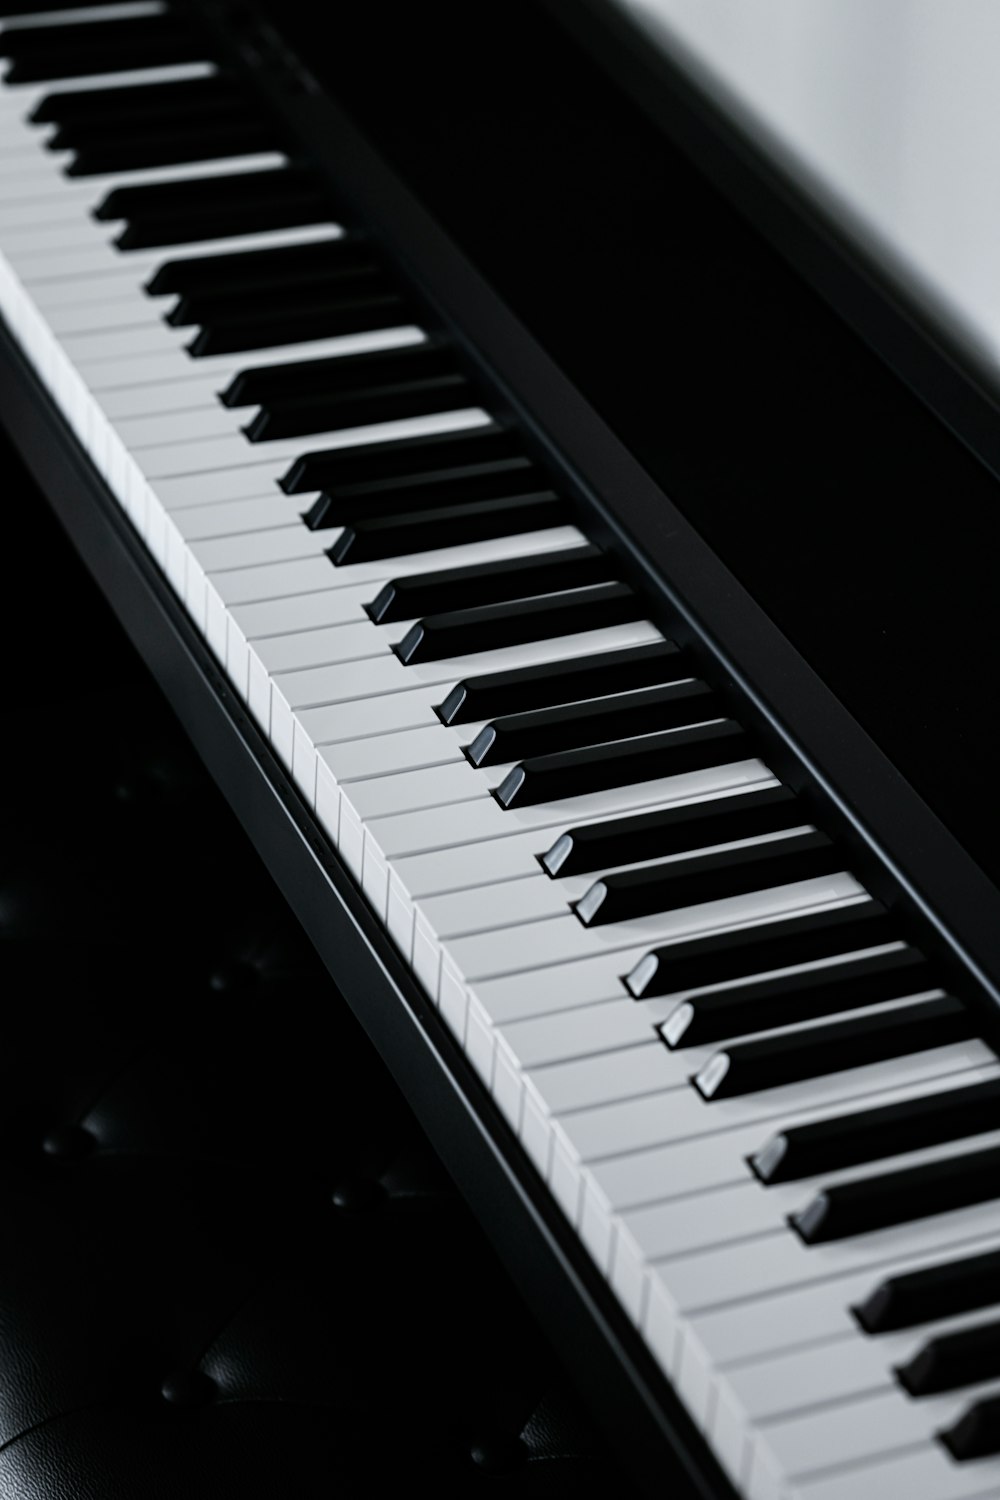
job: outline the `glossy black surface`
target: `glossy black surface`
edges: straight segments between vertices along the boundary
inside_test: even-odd
[[[864,1331],[874,1335],[914,1326],[1000,1303],[1000,1251],[966,1257],[959,1256],[949,1261],[882,1281],[853,1311]]]
[[[626,986],[637,1000],[745,978],[795,964],[830,957],[899,938],[898,929],[878,903],[871,901],[823,912],[791,916],[708,939],[697,939],[650,951],[626,978]]]
[[[748,1035],[914,995],[933,989],[932,974],[922,955],[911,949],[898,952],[866,955],[796,973],[784,974],[689,998],[660,1026],[661,1034],[671,1047],[698,1045],[740,1035]]]
[[[575,906],[577,917],[587,925],[601,925],[733,897],[835,873],[841,868],[842,855],[823,834],[811,830],[794,830],[770,840],[712,853],[698,854],[609,874],[595,882]]]
[[[1000,1082],[988,1081],[872,1109],[857,1109],[813,1123],[793,1127],[778,1134],[748,1160],[760,1180],[768,1184],[800,1179],[983,1133],[1000,1128]],[[873,1313],[865,1326],[878,1321]]]
[[[379,13],[359,7],[339,19],[338,46],[317,57],[311,49],[309,0],[266,0],[268,10],[323,84],[334,92],[521,319],[803,654],[995,879],[1000,875],[1000,827],[992,746],[980,727],[999,716],[1000,619],[992,605],[1000,526],[997,481],[666,139],[535,0],[491,0],[473,12],[455,0],[437,0],[402,18],[391,57],[379,44]],[[475,60],[455,69],[455,55]]]
[[[790,1221],[807,1245],[850,1237],[995,1200],[1000,1194],[1000,1150],[992,1148],[966,1153],[854,1181],[843,1182],[823,1190],[800,1212],[793,1214]],[[911,1391],[948,1388],[931,1382],[938,1377],[914,1375]]]
[[[569,1500],[635,1493],[629,1478],[600,1439],[564,1371],[375,1052],[152,681],[0,434],[12,545],[46,559],[48,581],[73,619],[78,652],[101,665],[98,680],[51,672],[64,627],[52,614],[24,633],[21,595],[9,587],[0,599],[0,623],[23,644],[6,677],[19,707],[4,706],[0,739],[0,962],[6,1036],[0,1063],[0,1185],[5,1223],[0,1280],[0,1490],[13,1500],[114,1500],[123,1495],[218,1500],[409,1488],[421,1474],[435,1495],[460,1500],[476,1493]],[[66,777],[60,724],[86,719],[91,731],[76,744],[72,777]],[[20,713],[29,713],[38,735],[28,762],[14,731]]]
[[[394,620],[410,620],[429,613],[442,613],[589,586],[608,580],[613,564],[598,548],[586,546],[526,557],[420,574],[407,575],[391,580],[364,609],[374,623],[388,623]]]
[[[619,740],[719,717],[721,704],[705,683],[689,681],[612,695],[605,698],[494,719],[464,751],[473,765],[498,764],[612,740]],[[636,853],[631,859],[604,863],[632,862],[644,856]]]
[[[762,835],[797,826],[803,822],[804,810],[788,789],[780,786],[741,792],[695,805],[670,808],[603,821],[568,829],[539,860],[550,877],[586,873]]]
[[[638,688],[672,680],[684,674],[684,658],[673,643],[665,642],[574,658],[561,662],[469,678],[455,685],[436,711],[444,723],[457,724],[593,698],[612,691]]]
[[[330,549],[330,556],[337,566],[383,558],[389,559],[413,553],[543,530],[565,523],[569,518],[569,506],[563,498],[549,490],[533,494],[427,508],[357,520],[346,526]]]
[[[750,752],[745,732],[732,721],[720,720],[710,724],[646,734],[638,738],[538,756],[515,766],[493,794],[502,807],[532,805],[657,779],[745,758]]]
[[[782,1032],[745,1042],[739,1042],[714,1055],[693,1082],[706,1100],[722,1099],[797,1082],[962,1041],[975,1034],[974,1022],[967,1009],[951,997],[918,1002],[898,1009],[839,1020],[794,1032]],[[812,1223],[823,1215],[811,1213],[803,1228],[805,1234],[814,1237]]]

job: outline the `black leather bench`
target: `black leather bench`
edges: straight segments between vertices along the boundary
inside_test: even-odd
[[[0,772],[0,988],[0,1500],[220,1500],[428,1490],[437,1497],[501,1493],[582,1497],[629,1490],[613,1460],[597,1448],[555,1354],[544,1342],[399,1095],[28,482],[5,452],[9,557],[45,580],[0,598],[7,659]]]

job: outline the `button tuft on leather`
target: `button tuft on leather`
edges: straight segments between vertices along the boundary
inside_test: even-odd
[[[160,1393],[164,1401],[173,1406],[188,1409],[207,1405],[216,1397],[216,1383],[203,1372],[197,1369],[173,1372],[163,1380]]]
[[[528,1455],[528,1449],[519,1437],[512,1437],[507,1435],[494,1433],[482,1436],[471,1444],[469,1451],[470,1458],[475,1466],[488,1474],[504,1474],[512,1472],[526,1462]]]
[[[73,1161],[78,1160],[90,1153],[97,1144],[96,1137],[82,1126],[72,1125],[53,1128],[43,1138],[41,1144],[43,1153],[53,1159],[63,1161]]]
[[[210,973],[208,983],[213,992],[221,994],[241,994],[255,988],[260,979],[256,967],[241,960],[232,960],[216,965]]]
[[[351,1175],[341,1179],[333,1189],[331,1200],[334,1207],[347,1213],[368,1213],[379,1207],[385,1196],[384,1190],[380,1183],[370,1178]]]

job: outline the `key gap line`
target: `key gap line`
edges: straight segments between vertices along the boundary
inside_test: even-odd
[[[908,1454],[926,1452],[928,1444],[932,1441],[933,1435],[929,1433],[926,1439],[896,1445],[873,1454],[863,1455],[811,1469],[797,1471],[790,1477],[796,1481],[811,1481],[838,1473],[849,1473],[863,1469],[868,1469]],[[996,1496],[996,1485],[986,1493],[987,1496]],[[948,1458],[946,1451],[942,1447],[941,1452],[943,1457]]]
[[[863,1400],[896,1392],[901,1396],[905,1396],[905,1392],[889,1378],[884,1383],[862,1387],[858,1391],[829,1396],[821,1400],[812,1400],[771,1413],[754,1417],[754,1422],[764,1429],[797,1418],[827,1411],[847,1409]]]
[[[684,1133],[683,1141],[695,1140],[722,1135],[760,1123],[764,1127],[784,1119],[790,1107],[783,1105],[775,1111],[769,1111],[751,1119],[718,1126],[712,1129]],[[640,1147],[633,1151],[616,1152],[603,1156],[587,1157],[587,1163],[600,1163],[626,1159],[644,1153],[652,1153],[681,1142],[681,1138],[672,1137],[649,1146]],[[708,1108],[712,1107],[693,1086],[693,1074],[684,1081],[676,1084],[666,1084],[632,1097],[641,1098],[663,1093],[675,1093],[690,1087],[694,1098]],[[829,1103],[829,1108],[834,1111],[857,1102],[861,1102],[887,1092],[885,1084],[859,1093],[849,1093]],[[975,1072],[976,1065],[946,1070],[939,1074],[933,1074],[912,1086],[921,1087],[937,1080],[963,1076],[967,1072]],[[587,1114],[622,1103],[621,1099],[563,1112],[568,1117],[579,1114]],[[811,1106],[801,1105],[798,1112],[808,1110]],[[825,1104],[816,1108],[827,1109]],[[749,1178],[748,1183],[757,1179]]]
[[[471,984],[485,983],[491,980],[512,977],[520,973],[534,972],[542,968],[556,967],[569,961],[565,957],[536,962],[525,968],[483,973],[468,976],[466,983]],[[602,947],[599,953],[582,957],[599,957],[641,946],[647,941],[647,935],[638,933],[633,940]],[[809,906],[792,908],[790,914],[795,914],[826,910],[820,903],[815,906]],[[679,942],[708,935],[696,929],[688,933],[684,933],[672,940]],[[738,926],[710,930],[709,932],[721,934],[734,930],[740,930]],[[649,935],[648,940],[651,947],[664,945],[655,936]],[[631,920],[652,922],[657,914]],[[582,933],[588,933],[592,931],[580,923]],[[694,911],[698,910],[698,906],[677,909]],[[463,797],[463,801],[474,800]],[[447,804],[433,804],[437,806]],[[776,889],[772,887],[763,889]],[[672,915],[668,913],[660,915]]]
[[[749,1306],[792,1291],[833,1283],[861,1273],[877,1272],[897,1264],[900,1257],[896,1254],[884,1254],[856,1268],[844,1267],[836,1271],[784,1282],[780,1288],[717,1300],[711,1303],[693,1304],[685,1310],[683,1315],[688,1319],[724,1312],[734,1307]],[[938,1257],[952,1250],[981,1247],[988,1248],[996,1246],[996,1231],[985,1233],[981,1231],[978,1236],[964,1237],[935,1246],[931,1250],[915,1252],[922,1258],[925,1254]],[[789,1233],[786,1224],[770,1232],[770,1237],[776,1241]],[[659,1263],[658,1257],[648,1263],[653,1270]]]

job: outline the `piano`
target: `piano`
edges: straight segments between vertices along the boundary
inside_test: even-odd
[[[1000,1492],[1000,923],[992,729],[992,512],[998,421],[983,346],[847,231],[705,81],[688,6],[535,3],[334,14],[321,46],[307,5],[125,0],[91,6],[8,0],[0,8],[0,292],[3,416],[29,466],[434,1142],[644,1489],[722,1500],[983,1500]]]

